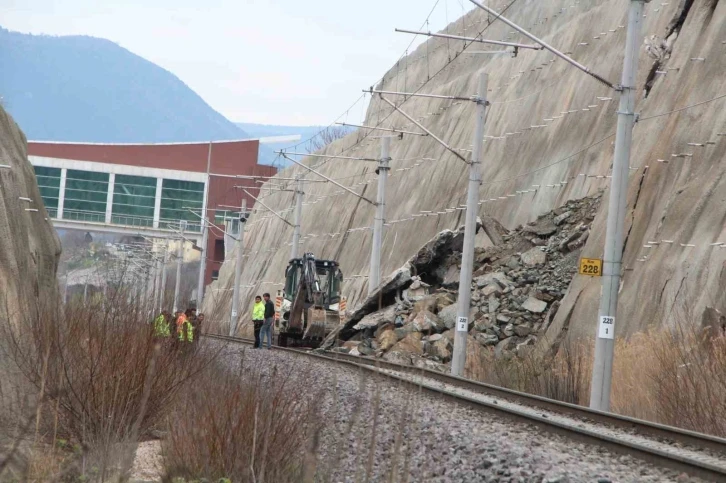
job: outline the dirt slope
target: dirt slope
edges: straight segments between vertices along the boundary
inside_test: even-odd
[[[725,250],[708,244],[725,240],[726,190],[724,176],[726,144],[726,98],[703,103],[726,93],[726,17],[726,3],[713,0],[647,3],[643,32],[652,56],[643,48],[639,67],[637,111],[642,115],[634,133],[624,261],[625,272],[617,330],[621,333],[632,332],[652,322],[673,323],[686,308],[697,318],[708,304],[723,310],[726,300]],[[617,95],[604,85],[545,52],[521,50],[516,58],[461,54],[463,41],[430,40],[386,72],[381,89],[467,95],[474,94],[479,72],[488,72],[492,105],[487,119],[480,214],[490,215],[510,229],[535,219],[538,215],[608,187],[616,119]],[[463,221],[463,211],[457,209],[466,199],[467,166],[428,137],[407,136],[393,141],[382,274],[397,269],[427,241],[444,229],[456,229]],[[614,82],[620,81],[627,3],[619,0],[543,1],[518,0],[506,9],[506,15]],[[344,288],[352,307],[365,295],[374,207],[328,183],[308,183],[302,221],[304,239],[300,250],[338,259],[348,279]],[[290,251],[291,226],[259,210],[253,215],[246,237],[241,311],[243,318],[253,294],[279,288]],[[474,117],[472,102],[411,98],[402,107],[456,149],[470,149]],[[567,326],[570,334],[593,335],[601,281],[576,276],[548,333],[551,340]],[[328,160],[319,165],[321,172],[375,200],[375,164],[362,161]],[[234,260],[229,260],[205,301],[207,312],[229,313]],[[329,146],[326,152],[377,158],[380,142],[358,132]],[[375,98],[368,110],[365,123],[416,129],[412,124]],[[581,255],[600,258],[603,248],[608,189]],[[487,15],[477,10],[449,25],[448,33],[473,35],[488,26]],[[292,194],[283,193],[266,196],[265,203],[291,220]],[[485,30],[485,38],[525,41],[497,21]],[[295,176],[302,169],[292,168],[280,173],[281,177]],[[658,117],[653,116],[695,104],[699,105]],[[674,241],[646,248],[647,241]],[[474,45],[466,50],[490,50],[488,46]],[[492,2],[501,12],[506,3]],[[694,156],[672,157],[683,152]]]

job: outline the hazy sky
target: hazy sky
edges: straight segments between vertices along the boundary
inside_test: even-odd
[[[107,38],[174,73],[215,108],[231,120],[273,124],[328,124],[344,111],[400,57],[412,39],[411,35],[393,32],[395,27],[418,29],[436,3],[430,22],[430,30],[438,30],[470,9],[471,3],[466,0],[372,0],[364,2],[341,0],[126,0],[115,2],[92,0],[0,0],[0,25],[11,30],[59,35],[78,34]],[[361,120],[362,106],[360,102],[350,114],[349,122]]]

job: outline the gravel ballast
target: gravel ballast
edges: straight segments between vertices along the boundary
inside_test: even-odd
[[[236,366],[243,351],[246,365],[277,366],[279,371],[294,370],[309,371],[313,374],[320,397],[322,425],[317,452],[318,459],[316,480],[340,482],[370,481],[505,482],[571,483],[578,482],[702,482],[670,470],[655,467],[635,458],[613,454],[601,448],[572,441],[566,438],[545,432],[532,425],[512,422],[404,387],[365,371],[313,359],[303,355],[278,351],[258,350],[230,344],[226,359]]]

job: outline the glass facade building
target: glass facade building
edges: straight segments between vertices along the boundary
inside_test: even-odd
[[[200,182],[127,175],[67,169],[65,175],[65,188],[61,194],[63,170],[58,168],[35,166],[35,172],[43,201],[51,217],[66,220],[116,224],[126,226],[173,228],[177,226],[180,220],[187,221],[187,231],[201,232],[200,219],[203,207],[205,183]]]

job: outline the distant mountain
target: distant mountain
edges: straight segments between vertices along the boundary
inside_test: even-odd
[[[213,109],[198,95],[173,74],[108,40],[85,36],[51,36],[22,34],[0,28],[0,96],[5,107],[13,116],[29,139],[42,140],[93,142],[181,142],[253,138]]]
[[[299,134],[301,137],[300,141],[260,145],[259,156],[259,162],[263,164],[274,164],[283,167],[292,164],[283,158],[278,157],[274,152],[285,148],[289,148],[299,143],[301,144],[295,150],[301,152],[310,152],[314,150],[312,144],[307,141],[317,137],[321,130],[326,129],[326,126],[304,126],[270,125],[238,122],[234,123],[254,138],[293,135]],[[339,127],[339,129],[349,132],[354,129],[348,128]]]

